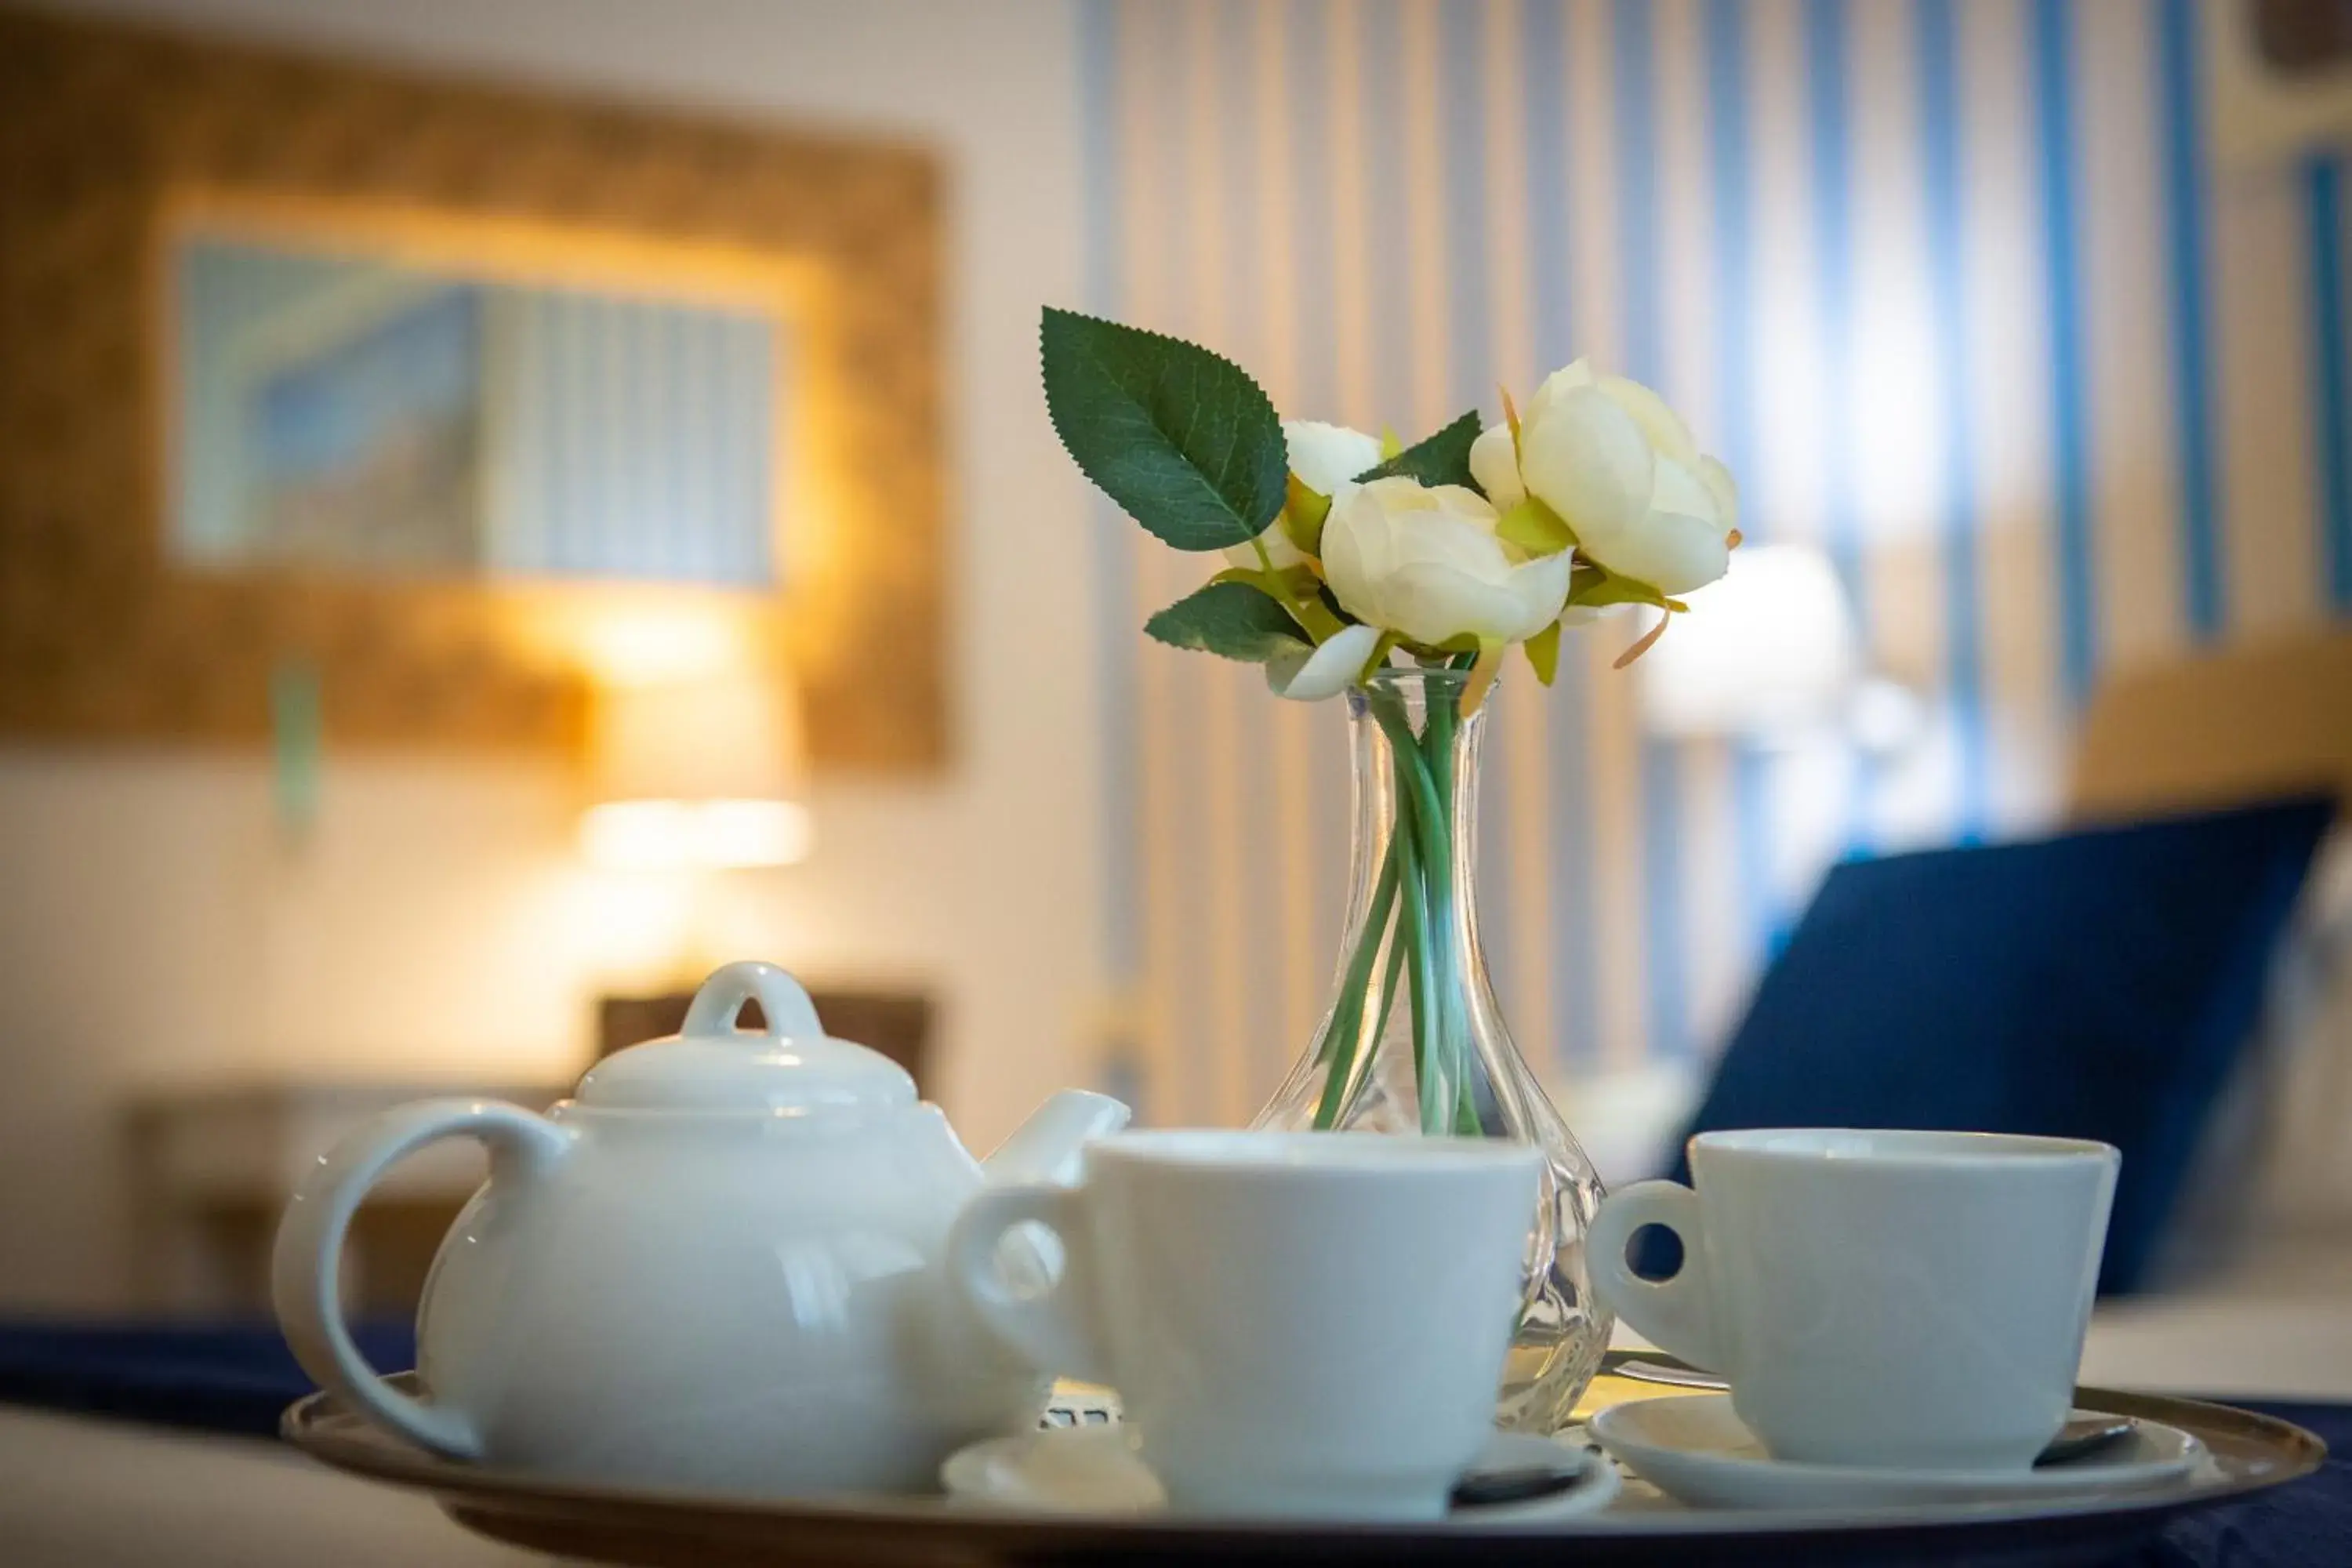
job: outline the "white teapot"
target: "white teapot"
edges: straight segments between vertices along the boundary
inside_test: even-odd
[[[1034,1420],[1045,1384],[997,1346],[944,1281],[943,1246],[957,1212],[983,1184],[1069,1180],[1082,1142],[1125,1124],[1127,1106],[1081,1090],[1055,1095],[982,1167],[898,1066],[866,1047],[826,1037],[805,990],[774,965],[738,963],[717,971],[696,995],[680,1036],[628,1048],[602,1061],[545,1117],[505,1102],[446,1099],[390,1110],[320,1157],[288,1207],[275,1247],[272,1291],[280,1325],[304,1370],[353,1409],[437,1454],[571,1478],[769,1494],[930,1489],[943,1458],[963,1443]],[[371,1184],[405,1153],[451,1135],[479,1139],[490,1152],[490,1175],[446,1237],[428,1278],[418,1320],[421,1400],[386,1383],[361,1359],[340,1313],[339,1265],[349,1222]],[[756,996],[767,1033],[735,1028],[737,1012]]]

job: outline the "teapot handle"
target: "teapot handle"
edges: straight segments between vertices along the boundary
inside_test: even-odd
[[[340,1300],[341,1262],[351,1220],[372,1185],[399,1159],[439,1139],[457,1135],[478,1138],[491,1153],[490,1181],[530,1180],[570,1147],[571,1134],[540,1115],[507,1102],[444,1099],[397,1108],[355,1130],[319,1160],[299,1184],[278,1228],[272,1261],[272,1301],[282,1331],[302,1370],[345,1404],[395,1433],[437,1454],[470,1460],[480,1457],[480,1437],[470,1416],[453,1407],[425,1403],[392,1388],[363,1359],[348,1331]]]

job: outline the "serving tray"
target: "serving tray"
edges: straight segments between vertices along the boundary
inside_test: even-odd
[[[1172,1518],[1095,1519],[1016,1514],[929,1497],[855,1497],[806,1500],[765,1500],[559,1482],[442,1459],[378,1429],[320,1394],[286,1412],[283,1436],[319,1459],[354,1475],[432,1492],[453,1520],[480,1534],[540,1553],[647,1568],[769,1564],[1154,1563],[1334,1562],[1359,1564],[1561,1564],[1570,1542],[1580,1565],[1990,1562],[2053,1563],[2096,1559],[2128,1547],[2174,1516],[2244,1498],[2313,1472],[2326,1457],[2325,1445],[2299,1426],[2259,1414],[2177,1398],[2081,1387],[2077,1406],[2157,1420],[2194,1434],[2210,1450],[2210,1466],[2179,1489],[2034,1505],[1972,1505],[1827,1513],[1684,1510],[1637,1486],[1605,1513],[1542,1525],[1317,1525]],[[1610,1376],[1624,1354],[1612,1352],[1598,1387],[1603,1403],[1662,1394],[1658,1387]]]

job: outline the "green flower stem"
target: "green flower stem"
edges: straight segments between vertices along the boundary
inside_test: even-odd
[[[1422,739],[1414,735],[1401,697],[1375,692],[1371,707],[1394,752],[1399,785],[1397,840],[1408,844],[1405,936],[1412,946],[1410,975],[1420,983],[1412,989],[1416,1071],[1423,1130],[1432,1133],[1444,1133],[1454,1120],[1454,1086],[1465,1077],[1459,1058],[1462,1049],[1452,950],[1451,812],[1440,794]],[[1450,747],[1450,720],[1442,730]]]
[[[1382,940],[1391,926],[1400,877],[1400,857],[1392,841],[1373,892],[1356,951],[1350,956],[1338,1005],[1324,1044],[1328,1061],[1326,1081],[1314,1122],[1316,1130],[1329,1130],[1339,1117],[1362,1039],[1362,1011],[1365,994]],[[1381,1020],[1370,1037],[1376,1044],[1384,1029],[1397,979],[1396,965],[1402,950],[1402,942],[1392,943],[1387,980],[1382,992]]]
[[[1279,599],[1312,643],[1319,645],[1321,641],[1309,623],[1307,609],[1281,574],[1276,570],[1262,536],[1253,536],[1250,542],[1266,580],[1272,584]]]
[[[1404,944],[1399,940],[1390,943],[1382,986],[1380,1013],[1370,1038],[1376,1043],[1384,1037],[1399,992],[1405,955]]]
[[[1403,697],[1395,691],[1372,690],[1369,707],[1391,745],[1395,777],[1395,816],[1381,872],[1342,978],[1341,994],[1321,1047],[1325,1079],[1314,1124],[1318,1130],[1336,1126],[1346,1110],[1366,1053],[1365,1014],[1376,967],[1382,967],[1377,1018],[1368,1037],[1374,1048],[1385,1034],[1403,977],[1412,1014],[1419,1121],[1424,1132],[1475,1135],[1481,1131],[1468,1054],[1467,1015],[1454,939],[1455,889],[1453,877],[1457,811],[1454,763],[1461,729],[1458,706],[1449,692],[1430,692],[1422,734],[1416,735]]]
[[[1450,847],[1454,801],[1454,747],[1458,711],[1458,696],[1443,690],[1431,690],[1427,697],[1428,710],[1423,744],[1444,817]]]
[[[1452,884],[1453,812],[1451,756],[1454,730],[1453,709],[1440,695],[1432,697],[1423,736],[1416,738],[1400,699],[1374,702],[1374,710],[1396,753],[1400,793],[1398,834],[1412,837],[1415,878],[1410,891],[1418,892],[1421,919],[1413,956],[1426,984],[1415,996],[1416,1058],[1423,1130],[1434,1135],[1448,1132],[1459,1122],[1456,1089],[1469,1079],[1461,1057],[1466,1047],[1452,935],[1454,890]]]
[[[1397,761],[1401,795],[1398,833],[1402,836],[1412,833],[1414,853],[1433,888],[1442,890],[1450,885],[1448,813],[1440,799],[1431,770],[1399,700],[1392,698],[1383,703],[1376,694],[1373,709],[1390,740]]]
[[[1433,966],[1426,892],[1409,837],[1401,833],[1395,841],[1404,848],[1405,868],[1402,884],[1401,935],[1407,948],[1407,973],[1412,1018],[1414,1062],[1420,1116],[1424,1131],[1431,1130],[1433,1117],[1443,1118],[1444,1103],[1436,1098],[1433,1072],[1436,1057],[1443,1048],[1433,1005],[1438,978]]]
[[[1453,949],[1453,868],[1457,803],[1454,796],[1454,757],[1459,713],[1457,693],[1440,688],[1427,690],[1427,715],[1421,746],[1437,800],[1440,845],[1433,861],[1439,870],[1433,897],[1435,940],[1442,945],[1433,963],[1443,983],[1434,1000],[1441,1010],[1440,1028],[1450,1047],[1444,1064],[1452,1069],[1455,1092],[1452,1131],[1475,1136],[1478,1130],[1466,1054],[1469,1048],[1465,1000],[1457,973],[1458,956]],[[1444,1125],[1430,1126],[1424,1117],[1424,1131],[1442,1131]]]

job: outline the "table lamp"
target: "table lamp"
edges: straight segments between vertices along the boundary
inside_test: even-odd
[[[813,848],[813,822],[802,795],[804,766],[798,711],[787,683],[742,668],[682,679],[608,686],[599,692],[591,732],[591,799],[581,826],[583,852],[597,866],[631,869],[710,869],[787,865],[804,859]]]
[[[1874,754],[1898,751],[1915,736],[1920,722],[1917,697],[1906,688],[1869,669],[1845,589],[1829,556],[1811,545],[1749,545],[1738,551],[1727,576],[1695,595],[1694,614],[1680,618],[1639,664],[1643,720],[1653,733],[1673,738],[1723,737],[1772,750],[1801,745],[1811,737],[1832,736]]]

